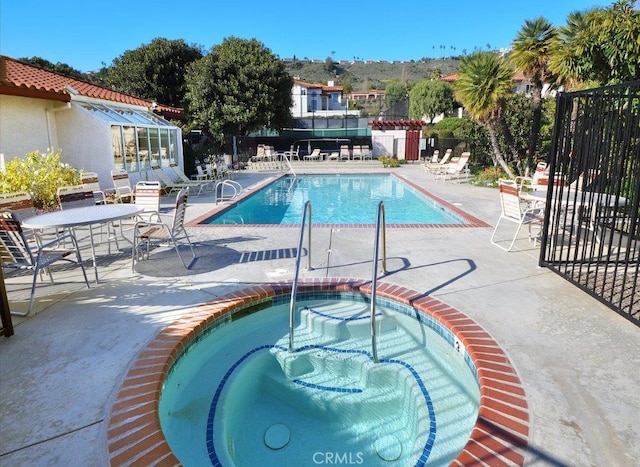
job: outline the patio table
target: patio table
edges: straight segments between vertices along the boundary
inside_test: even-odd
[[[130,218],[142,212],[143,208],[134,204],[106,204],[102,205],[87,206],[56,211],[43,214],[28,218],[22,221],[22,227],[37,230],[58,229],[67,229],[72,230],[76,227],[107,223],[118,220]],[[92,230],[90,230],[90,240],[92,255],[93,266],[96,282],[98,284],[98,274],[96,262],[95,245]]]
[[[609,208],[616,209],[626,206],[628,201],[625,197],[612,195],[607,193],[597,192],[586,192],[570,190],[563,190],[559,194],[555,189],[551,195],[553,204],[559,204],[563,210],[574,205],[577,208],[588,208],[596,206],[600,208]],[[536,204],[546,204],[547,200],[547,190],[537,190],[539,191],[525,192],[521,193],[520,197],[524,200]],[[587,229],[593,231],[597,242],[599,240],[597,225],[597,213],[598,209],[589,209],[589,217]]]

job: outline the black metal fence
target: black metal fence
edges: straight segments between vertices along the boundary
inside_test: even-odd
[[[540,265],[550,268],[640,327],[640,220],[640,81],[572,93],[560,93],[557,99],[555,134],[549,159],[550,175],[546,206],[545,221],[540,257]]]

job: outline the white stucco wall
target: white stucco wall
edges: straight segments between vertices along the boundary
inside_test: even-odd
[[[111,171],[114,167],[110,127],[107,123],[83,109],[72,104],[71,110],[55,112],[58,130],[58,139],[62,153],[63,160],[78,169],[88,172],[94,172],[98,174],[100,184],[103,189],[112,189]]]
[[[48,148],[59,149],[59,144],[57,137],[56,124],[55,113],[47,112],[47,108],[51,110],[66,107],[64,103],[39,99],[12,96],[0,95],[0,153],[4,154],[6,162],[16,157],[24,157],[27,153],[35,151],[46,152]]]
[[[405,152],[406,130],[372,130],[372,136],[373,156],[377,157],[381,155],[395,156],[399,159],[405,159]]]

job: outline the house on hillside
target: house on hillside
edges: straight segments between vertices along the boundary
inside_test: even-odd
[[[348,100],[363,101],[370,101],[372,100],[383,101],[385,96],[385,90],[377,89],[367,89],[369,90],[354,91],[350,93],[344,94],[344,98]]]
[[[333,81],[329,81],[327,85],[316,83],[308,83],[294,78],[294,84],[292,88],[292,104],[291,113],[293,118],[326,117],[345,117],[346,115],[359,116],[359,111],[355,110],[350,111],[347,107],[347,103],[343,101],[343,86],[335,85]]]
[[[171,162],[183,167],[182,130],[168,119],[183,119],[183,110],[118,92],[4,56],[0,56],[0,152],[7,161],[33,151],[61,150],[63,161],[78,169],[98,174],[103,189],[111,188],[111,169],[126,169],[134,182],[146,178],[146,172],[154,165],[168,168]]]

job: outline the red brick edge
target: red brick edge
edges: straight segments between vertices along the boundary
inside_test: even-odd
[[[160,393],[164,379],[174,360],[191,339],[208,328],[212,321],[219,319],[238,309],[291,291],[292,281],[285,281],[239,290],[217,300],[194,308],[163,330],[141,352],[130,368],[112,406],[107,435],[108,455],[111,465],[148,466],[173,466],[181,464],[171,450],[161,430],[158,413]],[[400,286],[378,283],[377,294],[411,306],[419,311],[436,319],[450,330],[465,347],[476,367],[480,386],[480,403],[478,419],[467,444],[451,465],[457,466],[492,465],[523,465],[528,442],[529,424],[529,413],[525,394],[519,378],[503,350],[485,330],[464,314],[436,299]],[[335,290],[370,293],[370,281],[339,278],[316,278],[299,282],[298,291]]]

